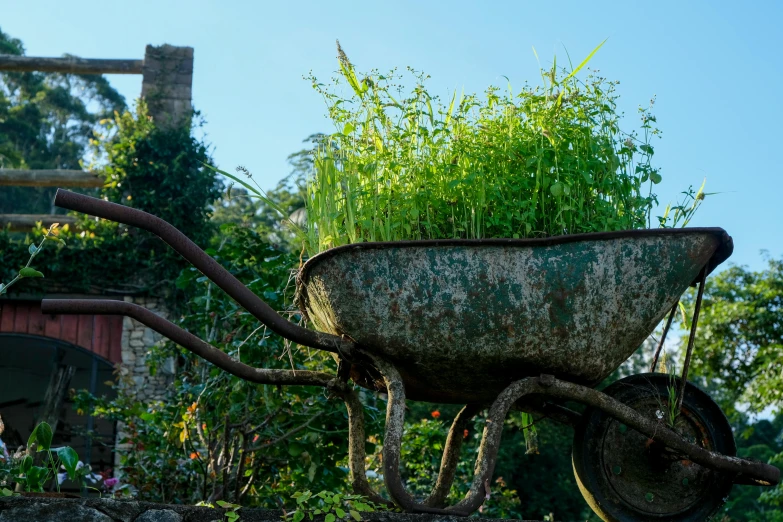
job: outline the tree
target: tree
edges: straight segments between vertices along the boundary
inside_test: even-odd
[[[705,289],[690,376],[705,385],[733,422],[737,436],[740,455],[782,465],[783,459],[783,260],[767,258],[767,269],[753,272],[744,267],[732,266],[709,279]],[[728,520],[741,520],[775,522],[783,521],[783,488],[779,486],[773,490],[744,486],[735,487],[732,501],[726,506]],[[749,420],[751,415],[767,410],[778,414],[772,421],[763,419],[754,423]],[[694,293],[690,291],[685,300],[687,305],[692,305]]]
[[[175,226],[201,246],[207,246],[217,228],[209,220],[209,206],[221,194],[222,187],[213,170],[207,167],[212,161],[204,144],[193,137],[190,126],[161,130],[149,119],[144,102],[139,102],[135,111],[118,114],[105,124],[105,132],[97,134],[93,150],[97,170],[104,172],[106,184],[98,194],[109,201],[153,213]],[[38,258],[39,268],[47,277],[26,280],[25,291],[91,293],[129,295],[140,293],[165,297],[172,308],[181,296],[176,292],[173,284],[186,262],[152,233],[105,220],[97,220],[79,213],[76,230],[62,230],[60,236],[68,245],[47,250],[45,255]],[[4,232],[0,234],[0,249],[4,261],[0,266],[0,280],[7,281],[14,277],[18,268],[27,262],[27,245]],[[32,230],[32,237],[40,237],[46,229]]]
[[[783,403],[783,335],[783,260],[768,259],[768,268],[754,273],[743,267],[732,266],[709,279],[705,288],[694,351],[695,363],[691,375],[704,378],[717,395],[718,400],[725,411],[735,414],[737,405],[749,407],[750,411],[757,413],[767,408],[779,409]],[[694,296],[692,292],[686,296],[686,308],[690,309]]]
[[[29,72],[0,72],[0,167],[30,169],[79,169],[93,135],[102,120],[126,109],[125,99],[100,75],[83,75]],[[0,213],[55,213],[51,203],[55,188],[15,187],[0,187]],[[0,53],[22,56],[26,53],[21,41],[0,31]]]

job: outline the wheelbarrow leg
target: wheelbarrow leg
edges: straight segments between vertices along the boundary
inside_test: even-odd
[[[345,403],[348,414],[349,431],[348,442],[348,453],[351,482],[354,493],[362,495],[366,497],[376,504],[387,505],[394,507],[392,503],[385,499],[373,489],[366,478],[365,465],[365,437],[364,410],[356,391],[347,389],[333,390],[335,394],[341,397]]]
[[[499,447],[504,421],[508,411],[518,399],[539,389],[537,379],[523,379],[512,384],[503,391],[494,402],[488,415],[476,463],[472,485],[466,497],[456,505],[444,508],[433,507],[416,501],[406,490],[400,474],[400,451],[405,411],[405,391],[402,379],[394,366],[382,360],[374,359],[375,364],[384,378],[388,395],[385,436],[383,450],[384,479],[388,492],[396,504],[405,511],[468,516],[479,508],[490,495],[489,485],[494,468]],[[443,485],[435,490],[428,500],[438,500],[433,498],[445,485],[448,470],[442,467],[441,472],[445,477],[437,482]],[[451,454],[448,459],[457,459],[457,455]]]
[[[462,408],[454,420],[448,433],[442,458],[439,473],[436,482],[429,497],[423,501],[425,506],[440,508],[445,507],[446,500],[454,480],[461,450],[465,436],[464,433],[471,419],[484,408],[480,405],[470,404]]]

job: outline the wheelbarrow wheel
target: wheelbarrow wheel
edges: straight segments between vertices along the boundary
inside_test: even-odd
[[[576,428],[572,456],[576,481],[587,503],[605,521],[617,522],[634,521],[657,521],[694,522],[707,520],[724,504],[732,486],[732,476],[703,467],[652,440],[598,409],[588,407]],[[692,384],[687,384],[680,414],[673,418],[669,407],[671,392],[678,390],[680,379],[664,374],[640,374],[621,379],[602,391],[643,414],[659,421],[663,430],[670,426],[684,438],[707,449],[731,456],[736,455],[736,447],[729,422],[715,402],[704,392]]]

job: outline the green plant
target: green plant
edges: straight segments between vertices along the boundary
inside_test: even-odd
[[[671,428],[674,428],[676,420],[679,414],[679,411],[677,406],[678,398],[678,386],[677,386],[673,369],[669,373],[669,383],[667,387],[667,391],[668,395],[667,400],[667,417],[668,423]]]
[[[225,510],[224,514],[226,522],[235,522],[239,520],[240,516],[237,512],[241,507],[240,505],[227,502],[220,500],[216,502],[219,506]]]
[[[205,245],[216,230],[209,222],[210,204],[221,195],[222,184],[208,167],[211,162],[206,145],[195,138],[192,132],[199,122],[174,128],[158,128],[150,118],[145,103],[139,100],[134,111],[115,114],[114,119],[105,121],[104,129],[92,143],[94,160],[89,168],[105,173],[106,183],[101,195],[111,201],[152,213],[164,219],[182,231],[198,244]]]
[[[0,282],[0,295],[7,293],[8,289],[20,280],[26,278],[42,278],[45,276],[40,271],[36,270],[30,266],[32,262],[35,258],[42,250],[46,241],[51,240],[64,244],[66,243],[61,238],[57,237],[59,223],[54,223],[48,229],[38,245],[31,243],[28,248],[28,252],[30,256],[24,267],[20,269],[14,278],[6,284]]]
[[[651,214],[657,202],[652,186],[662,181],[660,171],[651,164],[654,153],[652,139],[660,134],[650,108],[640,109],[641,131],[625,132],[620,126],[615,83],[592,73],[583,81],[576,74],[586,66],[592,55],[570,71],[553,66],[542,73],[544,86],[513,91],[490,87],[483,97],[453,94],[446,105],[424,88],[428,77],[409,68],[416,86],[406,94],[399,85],[400,77],[396,72],[359,74],[338,45],[340,72],[333,85],[325,85],[310,75],[314,89],[323,96],[336,131],[316,150],[313,175],[308,183],[306,231],[300,236],[309,254],[348,243],[416,239],[506,237],[542,237],[583,232],[646,228],[654,225]],[[688,189],[684,202],[668,209],[655,225],[674,226],[686,222],[705,195]],[[346,96],[336,93],[342,84],[348,85]]]
[[[99,196],[113,202],[151,212],[172,223],[202,246],[206,246],[217,228],[209,219],[209,206],[220,194],[222,185],[213,172],[203,165],[211,161],[206,146],[192,136],[194,125],[171,129],[160,129],[154,126],[143,103],[139,103],[133,112],[116,113],[114,120],[103,123],[104,131],[92,141],[93,162],[89,168],[105,173],[106,185]],[[183,260],[154,235],[122,225],[78,214],[75,226],[61,226],[59,237],[67,241],[70,247],[51,250],[47,256],[45,270],[48,279],[30,279],[25,286],[28,292],[93,293],[123,295],[147,294],[166,298],[172,309],[181,296],[172,290],[174,281],[185,265]],[[20,247],[32,239],[36,242],[47,235],[47,229],[39,226],[22,239],[6,231],[0,232],[0,282],[17,275],[8,268],[23,265],[27,255]]]
[[[177,374],[164,401],[139,400],[126,392],[109,401],[80,392],[76,397],[77,406],[85,412],[123,422],[123,444],[129,444],[120,456],[120,472],[140,500],[186,503],[218,499],[250,507],[279,508],[292,492],[307,489],[339,491],[348,487],[346,479],[347,433],[346,411],[342,403],[313,388],[256,386],[224,372],[167,340],[147,354],[146,362],[154,373],[172,355],[177,356]],[[189,299],[181,309],[180,326],[205,339],[238,360],[257,367],[334,370],[334,361],[322,352],[298,350],[259,325],[257,321],[194,268],[188,268],[178,277],[177,286]],[[277,310],[291,310],[289,290],[290,269],[298,259],[267,244],[259,231],[224,223],[206,252]],[[370,406],[366,409],[367,434],[378,433],[383,413]],[[368,442],[368,453],[375,450]]]
[[[219,499],[216,503],[222,508],[224,509],[224,516],[226,522],[236,522],[240,519],[240,515],[236,512],[243,507],[237,504],[233,504]],[[215,505],[209,502],[203,501],[199,501],[194,505],[206,507],[215,508]]]
[[[668,359],[667,351],[663,350],[658,364],[661,373],[667,374],[669,378],[669,382],[667,386],[667,398],[665,404],[659,400],[658,409],[660,413],[659,417],[663,418],[665,415],[666,421],[670,428],[674,429],[679,412],[677,406],[678,388],[674,366],[673,364],[667,365]]]
[[[53,434],[51,427],[47,422],[41,422],[34,429],[27,442],[27,450],[12,469],[11,473],[15,482],[22,485],[27,492],[42,492],[45,484],[52,478],[58,493],[60,489],[56,471],[62,466],[71,480],[79,481],[84,479],[84,474],[78,467],[79,460],[76,451],[67,446],[52,450],[51,445]],[[33,455],[39,452],[46,452],[45,459],[42,466],[36,465]]]
[[[308,490],[302,492],[296,492],[291,496],[296,502],[296,509],[292,511],[283,510],[283,520],[294,522],[302,522],[306,517],[312,521],[315,516],[324,515],[324,522],[334,522],[338,520],[348,520],[352,519],[357,522],[361,522],[362,518],[361,513],[371,513],[386,508],[377,505],[360,495],[350,494],[336,494],[326,490],[315,494]]]
[[[443,418],[452,407],[446,406],[443,413],[439,410],[430,411],[427,418],[415,421],[411,419],[406,425],[401,452],[401,461],[405,463],[401,468],[402,476],[407,488],[415,498],[423,499],[428,495],[436,481],[445,440],[448,432],[449,422],[444,422]],[[457,467],[455,483],[448,496],[448,503],[453,504],[462,499],[468,491],[473,475],[479,440],[484,427],[485,417],[481,414],[474,419],[472,425],[463,433],[464,441]],[[522,504],[517,491],[507,480],[506,470],[497,472],[492,481],[490,498],[481,507],[480,513],[482,517],[497,518],[519,518],[523,513]],[[519,415],[513,415],[507,422],[506,436],[521,430],[526,425]],[[506,450],[520,448],[523,455],[527,453],[526,443],[523,436],[504,446]],[[432,408],[431,404],[422,404],[421,407]]]

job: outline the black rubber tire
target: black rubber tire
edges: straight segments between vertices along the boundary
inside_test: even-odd
[[[669,522],[703,522],[713,516],[725,502],[732,487],[732,476],[705,468],[679,457],[598,409],[587,408],[575,430],[572,458],[576,481],[583,496],[594,512],[607,522]],[[716,403],[697,386],[687,383],[681,414],[674,423],[678,431],[695,442],[701,438],[701,446],[728,456],[736,456],[736,447],[730,424]],[[658,420],[664,412],[664,424],[669,400],[669,388],[674,382],[678,388],[680,380],[664,374],[639,374],[622,379],[608,386],[603,392],[644,414],[654,415]],[[666,423],[661,429],[669,429]]]

